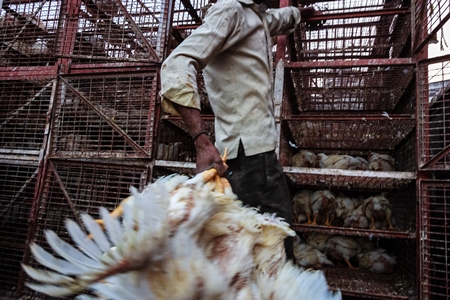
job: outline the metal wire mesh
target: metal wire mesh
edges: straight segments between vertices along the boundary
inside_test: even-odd
[[[391,150],[403,139],[411,132],[415,125],[414,119],[406,119],[393,117],[385,118],[370,119],[363,116],[359,118],[354,117],[342,118],[337,117],[323,118],[319,117],[315,118],[292,118],[284,120],[289,128],[292,135],[293,141],[299,148],[306,149],[316,152],[322,152],[326,149],[329,149],[327,153],[342,154],[347,150],[352,150],[356,149],[368,151],[380,151]]]
[[[401,96],[411,80],[414,73],[414,66],[386,66],[370,67],[366,66],[356,67],[338,67],[340,62],[336,62],[332,68],[292,69],[290,76],[293,82],[299,111],[305,112],[310,111],[348,111],[352,110],[363,111],[386,111],[390,113],[396,106]]]
[[[444,39],[444,32],[442,26],[450,17],[450,1],[446,0],[415,0],[414,14],[415,24],[413,34],[413,43],[414,51],[417,52],[421,50],[428,42],[438,42],[438,38]],[[438,33],[440,28],[441,30],[439,35]]]
[[[90,162],[61,161],[52,159],[50,163],[46,176],[42,195],[38,209],[34,231],[33,241],[42,246],[48,251],[53,252],[46,242],[44,235],[44,230],[53,230],[66,241],[70,242],[64,221],[68,218],[81,224],[80,213],[87,213],[95,218],[99,218],[98,209],[104,207],[111,211],[124,199],[130,195],[129,189],[131,185],[138,189],[142,189],[149,179],[149,170],[144,161],[108,161]],[[27,263],[36,266],[35,260],[31,257]],[[35,295],[33,291],[26,289],[24,294]],[[39,294],[40,299],[44,296]],[[27,281],[32,280],[27,277]]]
[[[49,108],[52,90],[52,80],[30,80],[24,81],[0,81],[0,137],[0,154],[14,156],[19,159],[24,158],[23,155],[37,155],[43,145],[45,129],[47,122],[47,116],[49,112]]]
[[[447,181],[437,182],[423,182],[421,186],[420,215],[421,222],[420,226],[421,238],[420,242],[421,280],[421,294],[424,299],[448,299],[450,296],[450,266],[447,259],[450,255],[450,183]]]
[[[420,134],[419,139],[419,168],[423,169],[446,170],[450,170],[450,150],[449,148],[450,142],[450,63],[447,57],[443,57],[434,62],[425,62],[421,63],[418,71],[419,75],[419,98],[420,108],[419,130]]]
[[[0,163],[0,189],[2,193],[0,200],[0,234],[2,238],[0,240],[0,254],[2,258],[0,261],[0,267],[2,271],[0,274],[0,290],[3,295],[9,296],[13,296],[16,291],[21,268],[20,264],[24,253],[26,243],[30,214],[33,201],[37,178],[38,169],[37,165],[20,165]]]
[[[296,60],[354,59],[365,58],[397,57],[403,47],[408,35],[410,24],[408,12],[403,10],[396,11],[392,10],[401,7],[402,1],[396,0],[392,1],[378,0],[340,0],[336,1],[317,1],[315,8],[321,10],[327,22],[320,22],[314,26],[302,25],[295,31]],[[316,1],[300,1],[300,5],[304,2],[308,4]]]
[[[61,34],[58,40],[59,47],[57,52],[59,56],[71,57],[74,62],[109,61],[148,61],[157,62],[162,59],[166,37],[166,25],[168,14],[167,2],[146,0],[136,1],[93,0],[91,1],[82,1],[81,6],[77,7],[70,3],[63,7],[66,11],[60,25]]]
[[[56,62],[55,56],[56,36],[60,13],[60,1],[28,1],[24,0],[14,1],[10,1],[4,0],[0,15],[0,66],[15,66],[48,65]]]
[[[73,77],[62,78],[58,84],[56,119],[53,125],[54,133],[53,137],[52,150],[54,157],[145,157],[150,155],[153,129],[154,107],[156,92],[156,73],[134,73],[132,74],[120,74]]]

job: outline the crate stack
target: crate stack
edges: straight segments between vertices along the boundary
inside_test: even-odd
[[[111,209],[129,194],[129,186],[142,187],[150,180],[155,125],[159,67],[170,41],[168,31],[172,6],[171,1],[123,1],[105,0],[83,1],[74,0],[50,1],[4,0],[2,4],[0,19],[0,116],[1,130],[0,154],[2,167],[0,183],[3,197],[0,201],[2,216],[0,251],[0,266],[3,271],[0,277],[0,294],[11,299],[21,296],[42,297],[23,287],[26,275],[21,271],[20,262],[31,262],[28,244],[33,241],[46,246],[43,236],[44,229],[51,229],[66,237],[64,222],[67,217],[78,220],[81,211],[97,215],[100,205]]]
[[[279,133],[278,153],[293,195],[300,190],[323,190],[360,199],[383,194],[390,201],[395,221],[393,230],[348,227],[336,221],[326,227],[320,219],[316,226],[297,221],[293,227],[303,239],[316,233],[370,240],[397,258],[393,273],[379,275],[363,269],[353,270],[339,260],[323,268],[332,288],[341,290],[345,299],[444,299],[450,297],[450,283],[447,258],[450,254],[449,233],[450,149],[449,56],[427,58],[427,45],[437,40],[444,48],[446,42],[442,27],[450,18],[450,1],[366,0],[311,1],[307,0],[268,0],[268,7],[312,5],[324,13],[313,26],[303,24],[290,36],[276,38],[275,103]],[[0,294],[9,300],[22,297],[45,298],[24,287],[27,276],[21,271],[20,262],[35,263],[27,246],[32,240],[48,249],[43,234],[44,229],[52,229],[65,238],[64,220],[70,218],[79,221],[80,213],[87,212],[95,217],[100,206],[111,209],[129,194],[129,186],[141,188],[149,181],[174,172],[195,174],[195,149],[182,119],[162,113],[158,96],[160,64],[170,52],[200,25],[206,8],[215,1],[203,0],[121,0],[65,0],[59,1],[3,0],[0,15],[0,184],[3,196],[0,200],[0,232],[4,238],[0,241]],[[395,171],[349,170],[294,166],[291,157],[303,150],[329,155],[342,154],[367,158],[373,152],[391,155],[396,160]],[[214,142],[214,118],[200,72],[198,79],[204,125]]]

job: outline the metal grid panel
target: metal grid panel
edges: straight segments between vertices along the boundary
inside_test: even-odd
[[[372,241],[376,242],[377,246],[387,250],[395,256],[398,262],[394,269],[396,273],[390,274],[376,274],[363,270],[349,270],[347,266],[343,266],[338,264],[324,269],[329,285],[333,288],[341,290],[344,295],[361,296],[365,299],[369,298],[380,299],[413,299],[416,294],[416,258],[415,254],[416,222],[416,210],[415,183],[411,182],[410,184],[404,184],[398,189],[389,190],[386,196],[390,201],[392,207],[395,230],[378,230],[347,228],[336,226],[313,226],[305,224],[294,224],[294,229],[299,232],[318,232],[333,235],[338,235],[368,237]],[[364,198],[387,190],[383,188],[375,187],[378,191],[364,191],[352,189],[341,190],[331,187],[332,192],[342,191],[345,195],[356,198],[360,197]],[[301,182],[297,189],[306,188]]]
[[[365,58],[379,58],[398,57],[410,31],[409,14],[404,10],[394,11],[401,7],[402,1],[398,0],[389,1],[385,0],[339,0],[335,1],[298,1],[307,5],[317,2],[314,6],[323,12],[325,22],[313,27],[303,24],[295,32],[295,41],[298,60],[354,59]]]
[[[38,155],[44,141],[44,136],[51,96],[53,83],[51,80],[29,81],[0,81],[0,153],[14,156],[19,159],[24,158],[24,155]]]
[[[420,51],[425,46],[430,42],[437,42],[444,39],[444,32],[442,28],[443,24],[449,20],[450,16],[450,0],[415,0],[414,15],[413,48],[416,53]],[[438,33],[441,28],[440,35]]]
[[[199,25],[201,22],[201,20],[204,16],[204,12],[207,7],[207,4],[211,1],[207,0],[176,0],[175,3],[173,19],[172,26],[191,25]]]
[[[422,182],[420,187],[421,191],[420,200],[420,232],[421,236],[420,243],[421,254],[420,252],[421,272],[420,277],[422,282],[421,289],[421,293],[422,299],[448,299],[450,296],[450,265],[448,261],[450,253],[450,183],[448,180],[439,182]]]
[[[67,12],[64,16],[64,22],[61,22],[61,34],[58,41],[58,55],[72,58],[74,62],[89,62],[93,60],[112,61],[146,61],[159,62],[162,58],[167,31],[166,24],[168,16],[167,2],[147,0],[137,1],[91,0],[93,1],[82,1],[80,7],[76,7],[77,4],[70,1],[64,8]]]
[[[31,207],[33,202],[38,170],[37,165],[19,165],[0,163],[0,190],[2,194],[0,201],[0,237],[0,267],[2,271],[0,274],[0,290],[3,295],[13,296],[16,291],[16,287],[18,282],[21,268],[20,264],[22,260],[25,248],[25,243],[28,230]]]
[[[415,125],[415,120],[411,118],[407,119],[390,116],[382,119],[380,118],[369,119],[369,117],[360,116],[359,118],[354,117],[344,118],[333,117],[327,118],[293,118],[283,121],[287,124],[292,135],[293,141],[299,148],[306,149],[316,152],[317,149],[324,153],[323,149],[329,149],[335,154],[345,154],[346,150],[351,150],[380,151],[393,150],[395,146],[411,132]]]
[[[104,207],[111,211],[124,199],[130,195],[129,188],[133,186],[141,190],[147,182],[149,170],[145,165],[145,161],[138,160],[116,161],[109,160],[88,163],[84,162],[51,160],[45,178],[43,191],[38,208],[36,220],[36,226],[32,240],[52,253],[54,253],[47,243],[44,236],[44,230],[51,229],[68,242],[71,242],[65,227],[65,220],[69,218],[81,224],[80,213],[87,213],[95,218],[99,218],[98,207]],[[26,288],[24,292],[28,295],[35,295],[36,293]],[[37,265],[33,258],[30,258],[28,264]],[[25,276],[24,280],[32,281],[29,277]],[[40,298],[44,298],[43,294],[38,294]],[[54,299],[49,296],[45,299]]]
[[[419,118],[419,168],[425,170],[450,170],[450,69],[450,56],[439,58],[434,61],[426,61],[419,64],[418,76],[419,78]]]
[[[413,66],[386,66],[370,67],[366,66],[356,67],[338,67],[340,62],[336,62],[336,67],[328,68],[300,69],[292,69],[290,74],[295,90],[298,107],[299,111],[347,111],[351,110],[364,111],[386,111],[390,113],[395,107],[404,91],[410,82],[414,73]]]
[[[24,0],[12,1],[4,0],[0,15],[0,66],[18,66],[47,65],[55,63],[55,42],[60,13],[60,1],[30,1]]]
[[[156,94],[156,73],[133,73],[131,74],[120,74],[87,76],[61,78],[58,86],[56,119],[53,125],[53,134],[52,153],[56,157],[146,157],[150,155],[154,117],[154,105]]]

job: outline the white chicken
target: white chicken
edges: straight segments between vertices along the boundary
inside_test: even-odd
[[[360,158],[356,158],[352,156],[348,155],[327,155],[323,153],[319,153],[316,157],[316,166],[322,168],[336,169],[353,170],[366,170],[366,163],[364,159]]]
[[[386,154],[382,154],[371,152],[368,157],[368,168],[369,170],[380,171],[395,171],[395,159],[392,157]]]
[[[333,259],[339,260],[343,260],[346,262],[350,269],[358,269],[352,265],[350,261],[352,258],[357,256],[361,251],[361,246],[354,238],[346,236],[333,236],[327,240],[325,248],[325,252],[327,256]]]
[[[352,211],[353,211],[357,204],[357,201],[347,196],[340,192],[336,195],[335,200],[335,213],[336,219],[339,224],[337,225],[343,225],[345,216]]]
[[[315,167],[316,161],[316,154],[310,151],[306,150],[302,150],[291,157],[291,165],[294,167]]]
[[[332,235],[321,233],[312,233],[308,235],[306,239],[306,244],[310,245],[322,252],[326,251],[325,250],[325,246],[327,241],[331,236]]]
[[[386,250],[382,248],[378,248],[364,253],[358,254],[358,258],[359,266],[364,269],[368,270],[374,273],[394,273],[394,267],[397,263],[396,258],[388,254]]]
[[[371,221],[371,229],[378,229],[375,225],[375,221],[381,221],[385,220],[388,222],[389,226],[388,230],[392,230],[394,228],[391,220],[392,214],[392,207],[388,199],[381,195],[379,196],[373,196],[368,198],[364,201],[362,205],[362,209],[367,219]]]
[[[299,223],[303,223],[303,222],[307,221],[307,225],[312,223],[311,219],[312,211],[310,205],[310,197],[312,193],[312,191],[308,190],[300,190],[295,194],[293,198],[294,220]]]
[[[55,257],[36,244],[31,243],[31,249],[37,261],[52,271],[38,270],[23,264],[24,271],[38,283],[26,283],[29,288],[48,295],[58,297],[79,293],[85,290],[92,290],[100,299],[225,299],[341,299],[340,293],[332,293],[328,288],[323,273],[304,271],[285,260],[283,238],[296,235],[282,219],[269,214],[261,214],[255,209],[244,207],[232,192],[227,181],[216,176],[215,170],[211,169],[191,178],[181,175],[165,177],[146,187],[142,192],[132,189],[132,195],[123,201],[115,211],[110,214],[104,208],[100,208],[101,220],[94,221],[87,213],[81,217],[90,235],[86,235],[75,221],[67,220],[67,231],[77,247],[62,240],[52,231],[46,230],[46,238],[50,246],[61,258]],[[123,214],[120,222],[117,217]]]
[[[320,269],[327,265],[333,265],[333,263],[326,257],[327,256],[312,246],[305,244],[300,243],[294,246],[294,255],[296,259],[296,263],[300,266],[306,268]]]
[[[351,211],[347,213],[347,214],[344,218],[344,227],[349,227],[356,228],[365,229],[369,227],[369,221],[365,214],[363,205],[362,204],[357,207]]]
[[[326,226],[330,226],[335,216],[335,197],[333,193],[327,190],[317,190],[312,193],[310,197],[310,206],[314,216],[313,220],[311,224],[313,225],[317,225],[317,220],[320,213],[325,213],[326,219],[324,225]]]

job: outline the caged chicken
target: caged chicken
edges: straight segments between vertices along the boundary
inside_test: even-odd
[[[294,245],[294,254],[296,259],[296,263],[303,268],[307,268],[320,269],[327,265],[334,265],[326,256],[326,255],[317,249],[310,245],[306,244],[300,242],[299,238]]]
[[[301,151],[295,154],[291,159],[291,163],[293,167],[307,167],[312,168],[310,167],[315,167],[316,161],[316,154],[310,151],[306,150],[301,150]]]
[[[210,169],[191,178],[177,174],[161,178],[140,192],[132,188],[132,195],[126,199],[110,214],[105,208],[100,208],[101,220],[96,220],[84,213],[81,218],[89,234],[85,234],[78,224],[71,220],[65,222],[68,232],[76,247],[63,241],[51,229],[45,232],[46,239],[53,250],[59,257],[54,256],[35,243],[31,243],[31,249],[36,261],[51,270],[42,270],[23,265],[24,270],[36,282],[30,282],[26,285],[36,291],[52,296],[58,297],[81,293],[87,289],[102,299],[255,299],[341,299],[340,292],[334,293],[329,290],[323,273],[319,271],[306,271],[285,260],[283,241],[285,237],[296,235],[283,220],[271,214],[261,214],[256,209],[245,207],[236,198],[226,180],[217,176],[215,169]],[[92,299],[92,296],[78,295],[77,299]]]
[[[354,210],[357,205],[357,201],[356,200],[349,197],[340,192],[336,195],[335,200],[335,213],[336,221],[340,227],[341,226],[342,226],[344,222],[345,216],[349,213]]]
[[[312,191],[308,190],[300,190],[295,194],[293,198],[294,220],[295,221],[299,223],[307,222],[307,224],[311,224],[312,223],[311,219],[312,211],[310,205],[310,197],[312,193]]]
[[[348,212],[344,218],[344,227],[349,227],[356,228],[365,229],[369,227],[369,221],[364,211],[364,206],[361,204],[352,210],[352,211]]]
[[[385,274],[394,272],[394,267],[397,263],[396,258],[389,254],[388,254],[386,250],[382,248],[378,248],[373,250],[358,254],[358,258],[359,266],[364,269],[368,270],[374,273],[381,273]]]
[[[366,199],[361,206],[364,213],[366,217],[371,223],[371,229],[380,229],[375,226],[376,222],[380,224],[385,220],[387,221],[389,225],[388,230],[392,230],[394,227],[391,219],[392,217],[392,207],[390,204],[389,200],[384,197],[385,196],[379,195],[381,196],[373,196]],[[379,225],[378,226],[383,226]]]
[[[386,154],[382,154],[371,152],[368,157],[368,168],[369,170],[380,171],[395,171],[395,159],[392,157]]]
[[[360,157],[355,157],[348,155],[327,155],[323,153],[319,153],[316,157],[316,166],[322,168],[336,169],[353,170],[367,170],[367,161]]]
[[[333,236],[328,239],[325,246],[325,252],[327,256],[333,259],[339,260],[343,260],[346,262],[350,269],[358,269],[351,264],[350,260],[356,256],[361,253],[361,246],[358,241],[351,237],[345,236]]]
[[[317,225],[317,221],[319,216],[319,214],[325,214],[325,219],[324,226],[331,226],[332,221],[335,217],[335,197],[333,193],[327,190],[317,190],[312,193],[310,197],[310,206],[314,217],[313,218],[312,225]]]

